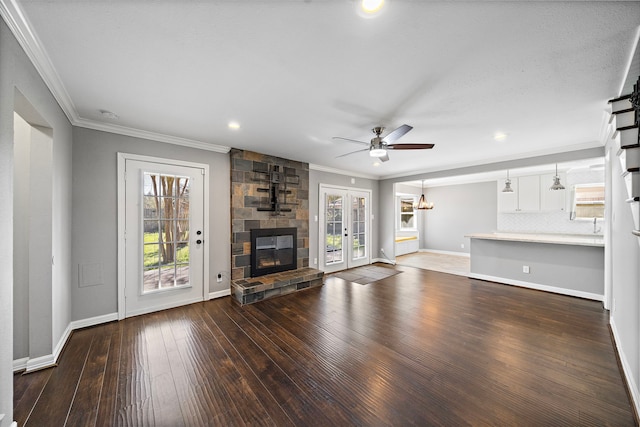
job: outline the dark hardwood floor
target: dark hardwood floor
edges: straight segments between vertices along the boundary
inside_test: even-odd
[[[21,426],[128,426],[137,425],[180,426],[218,425],[223,426],[262,425],[280,426],[419,425],[565,426],[584,425],[633,426],[635,421],[618,366],[607,323],[608,313],[596,302],[407,267],[397,267],[404,272],[366,286],[331,277],[323,287],[239,308],[228,297],[73,332],[56,368],[15,376],[15,418]]]

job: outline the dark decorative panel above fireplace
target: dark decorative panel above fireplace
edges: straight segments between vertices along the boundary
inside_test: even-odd
[[[263,229],[251,229],[251,277],[257,277],[282,271],[293,270],[297,268],[297,228],[267,228]]]

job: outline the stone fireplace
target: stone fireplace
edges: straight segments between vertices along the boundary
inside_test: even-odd
[[[231,292],[236,301],[243,305],[267,298],[322,284],[322,272],[309,267],[309,165],[304,163],[244,150],[232,149],[230,153],[231,167],[231,269]],[[252,242],[252,231],[256,236],[269,237],[270,232],[261,231],[270,229],[295,229],[296,233],[293,237],[270,240],[261,240],[262,255],[281,255],[281,260],[272,263],[280,263],[288,253],[293,259],[293,270],[284,272],[274,271],[263,272],[263,276],[256,277],[252,260],[256,260],[257,251],[256,242]],[[287,239],[295,239],[289,245]],[[293,247],[284,249],[286,245]]]

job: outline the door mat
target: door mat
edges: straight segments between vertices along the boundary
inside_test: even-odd
[[[335,277],[354,283],[366,285],[400,273],[402,272],[392,268],[383,267],[372,265],[368,265],[366,266],[358,267],[330,274],[325,276],[326,278]]]

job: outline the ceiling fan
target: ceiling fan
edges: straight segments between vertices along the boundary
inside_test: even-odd
[[[368,148],[359,150],[341,155],[336,157],[342,157],[356,153],[365,151],[369,151],[370,156],[379,158],[380,161],[385,162],[389,160],[387,150],[400,150],[423,149],[430,149],[434,147],[434,144],[418,143],[395,144],[393,143],[414,128],[404,123],[403,125],[394,130],[381,139],[381,135],[385,128],[380,126],[372,128],[372,132],[377,136],[371,139],[370,143],[341,137],[333,137],[333,139],[338,139],[361,144],[366,144]]]

